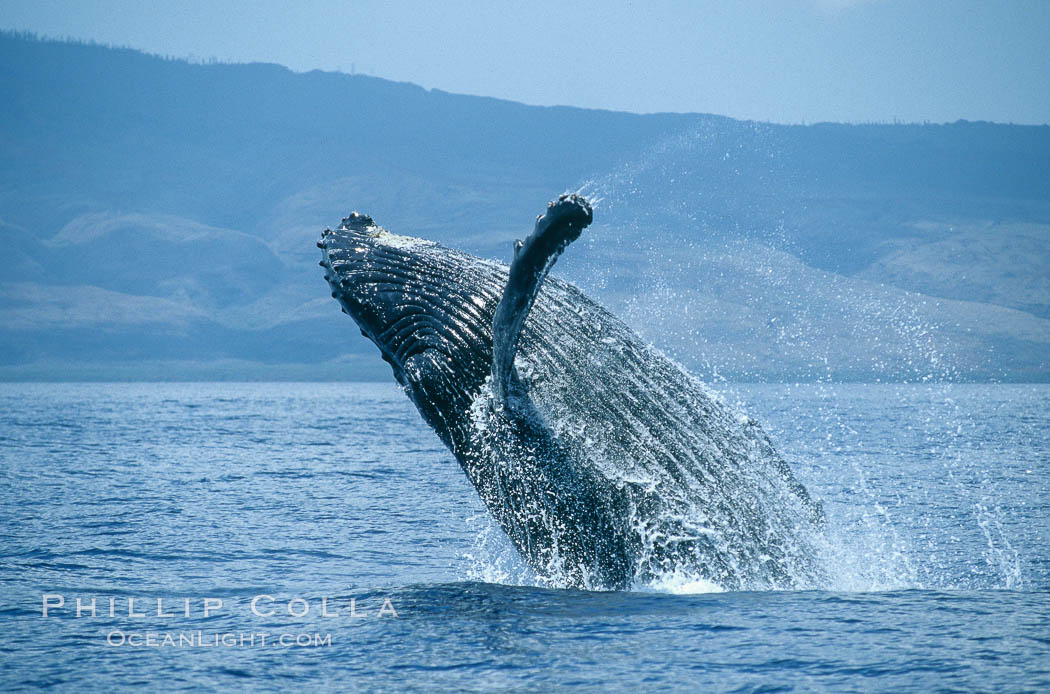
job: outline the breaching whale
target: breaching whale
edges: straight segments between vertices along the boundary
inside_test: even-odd
[[[374,344],[419,412],[454,455],[498,523],[536,574],[559,586],[618,590],[670,575],[708,581],[728,590],[812,586],[818,572],[813,551],[824,517],[756,421],[733,410],[679,366],[648,345],[625,324],[569,283],[547,275],[559,256],[593,219],[592,207],[582,197],[564,195],[548,207],[524,242],[516,241],[511,266],[485,260],[425,240],[394,235],[355,211],[317,241],[332,295]]]

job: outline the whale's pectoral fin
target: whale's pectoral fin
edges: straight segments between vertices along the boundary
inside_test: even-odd
[[[508,396],[513,378],[513,364],[520,332],[543,280],[565,248],[577,238],[593,219],[592,207],[584,198],[576,195],[562,195],[558,200],[550,203],[546,212],[537,218],[535,229],[524,242],[515,242],[515,254],[509,272],[507,284],[493,318],[493,349],[492,380],[495,397],[503,404],[508,404]]]

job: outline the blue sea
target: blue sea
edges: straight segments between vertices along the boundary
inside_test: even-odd
[[[262,691],[751,691],[1050,692],[1050,385],[719,385],[713,386],[763,424],[810,492],[822,500],[828,520],[823,562],[831,583],[806,591],[722,592],[675,579],[622,592],[583,592],[545,584],[521,564],[452,457],[395,385],[364,383],[135,383],[127,384],[0,384],[0,683],[6,688],[75,691],[228,689]]]

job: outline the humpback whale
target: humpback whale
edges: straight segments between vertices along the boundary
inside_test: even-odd
[[[358,212],[323,232],[318,244],[331,294],[377,348],[419,413],[454,455],[499,526],[538,575],[554,585],[594,589],[624,589],[670,575],[708,581],[728,590],[812,586],[819,573],[814,551],[824,518],[819,502],[812,500],[756,421],[735,411],[684,369],[647,344],[624,323],[572,285],[548,274],[561,254],[593,220],[593,209],[583,197],[565,194],[549,205],[526,240],[516,242],[511,266],[475,257],[426,240],[392,234]]]

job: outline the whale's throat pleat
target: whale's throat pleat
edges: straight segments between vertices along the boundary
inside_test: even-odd
[[[360,215],[345,219],[339,229],[325,232],[320,244],[324,252],[322,261],[333,295],[358,324],[363,334],[377,345],[399,381],[406,385],[409,376],[423,376],[422,367],[447,362],[460,374],[461,389],[470,395],[476,392],[490,371],[493,315],[505,282],[505,269],[494,263],[490,263],[440,247],[432,242],[395,235],[375,225],[370,218]],[[427,359],[416,358],[426,353]]]

